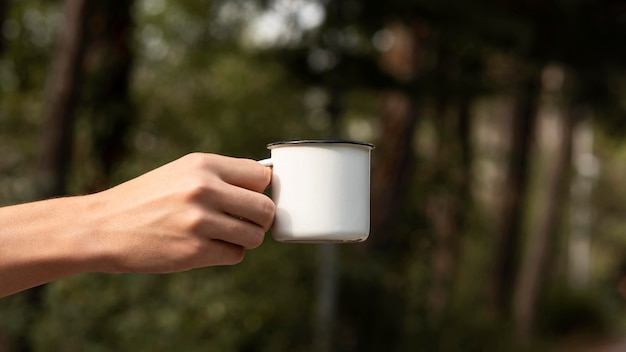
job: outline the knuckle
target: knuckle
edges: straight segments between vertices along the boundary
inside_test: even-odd
[[[183,158],[192,168],[201,169],[210,169],[214,167],[218,162],[219,156],[215,154],[204,153],[200,152],[193,152],[184,156]]]
[[[207,158],[207,154],[202,153],[198,152],[193,152],[184,156],[183,159],[184,161],[189,163],[193,165],[200,165],[204,163]]]
[[[181,269],[185,270],[189,270],[199,266],[201,266],[198,262],[201,257],[205,255],[206,249],[206,245],[200,240],[198,239],[194,241],[189,241],[184,247],[180,249],[180,254]]]
[[[205,213],[202,209],[195,208],[191,208],[191,209],[187,211],[183,217],[183,223],[182,227],[184,232],[189,234],[190,233],[194,234],[199,233],[203,230],[207,221],[207,217]]]
[[[198,201],[200,200],[207,199],[207,197],[217,197],[223,192],[223,188],[214,180],[208,179],[201,177],[196,177],[187,182],[186,191],[185,191],[189,199]]]

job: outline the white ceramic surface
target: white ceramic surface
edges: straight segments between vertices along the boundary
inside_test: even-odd
[[[276,205],[276,215],[271,235],[278,241],[316,243],[325,242],[360,242],[368,239],[370,228],[370,154],[374,146],[368,143],[345,141],[290,141],[269,144],[267,148],[271,150],[271,158],[259,162],[273,167],[271,190],[273,199]]]

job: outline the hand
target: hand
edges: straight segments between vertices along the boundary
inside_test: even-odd
[[[273,221],[275,208],[271,199],[262,193],[270,183],[272,170],[252,160],[231,158],[212,154],[192,153],[111,189],[92,195],[91,219],[95,219],[95,234],[89,237],[92,248],[99,254],[94,264],[96,271],[109,272],[133,272],[160,273],[180,271],[207,266],[239,263],[243,258],[245,249],[255,248],[261,244]]]

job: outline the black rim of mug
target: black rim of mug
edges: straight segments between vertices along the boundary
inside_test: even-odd
[[[267,144],[267,148],[270,149],[280,146],[285,145],[313,144],[349,144],[362,146],[367,147],[371,149],[375,148],[374,144],[370,143],[357,141],[347,140],[292,140],[290,141],[280,141]]]

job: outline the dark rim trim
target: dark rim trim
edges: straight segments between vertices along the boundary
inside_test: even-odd
[[[374,144],[365,142],[354,141],[348,140],[293,140],[291,141],[283,141],[275,142],[267,144],[267,149],[271,149],[274,147],[285,145],[302,144],[350,144],[364,146],[373,149],[375,148]]]

